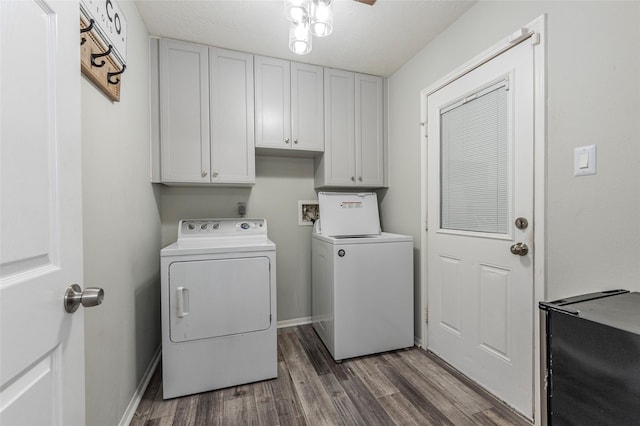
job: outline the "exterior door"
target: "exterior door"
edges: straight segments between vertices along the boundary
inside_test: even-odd
[[[1,162],[0,337],[0,425],[81,425],[85,422],[83,313],[81,309],[71,315],[63,307],[63,296],[68,285],[82,282],[82,251],[80,113],[80,59],[79,6],[77,1],[33,0],[1,0],[0,5],[0,60],[1,110],[0,151]]]
[[[533,244],[533,45],[526,40],[430,95],[427,100],[428,138],[428,348],[529,418],[533,417],[534,315],[533,272],[534,249]]]

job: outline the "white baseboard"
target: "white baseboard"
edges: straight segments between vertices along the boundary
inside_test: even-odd
[[[310,324],[312,321],[312,317],[301,317],[303,318],[298,318],[280,321],[278,321],[277,326],[277,328],[281,328],[292,327],[300,325]]]
[[[161,358],[161,345],[156,352],[142,378],[127,407],[119,424],[119,426],[128,426],[131,422],[135,414],[137,408],[140,403],[146,389],[158,365]]]

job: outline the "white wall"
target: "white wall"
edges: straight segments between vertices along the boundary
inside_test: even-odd
[[[104,304],[85,311],[86,402],[87,425],[105,426],[118,424],[154,354],[160,345],[159,284],[160,218],[157,197],[149,180],[149,96],[148,35],[134,4],[128,1],[118,1],[128,21],[128,41],[127,71],[122,76],[121,101],[114,104],[87,80],[82,78],[82,133],[84,266],[85,286],[99,286],[105,288]]]
[[[251,188],[181,187],[172,187],[158,185],[162,194],[162,242],[163,246],[175,241],[177,236],[177,224],[180,219],[197,218],[237,217],[237,202],[247,202],[247,217],[267,219],[269,238],[276,243],[277,255],[277,321],[305,318],[311,316],[310,285],[310,272],[311,226],[298,226],[297,212],[298,200],[313,200],[317,198],[313,186],[313,160],[304,158],[266,157],[259,155],[256,159],[256,184]]]
[[[548,16],[548,44],[547,67],[548,96],[547,223],[547,300],[603,289],[622,288],[640,290],[640,223],[637,219],[640,208],[640,24],[640,2],[528,2],[480,1],[389,79],[389,102],[390,188],[384,196],[381,208],[386,230],[413,235],[418,248],[422,231],[420,212],[420,91],[545,12]],[[598,157],[597,176],[573,177],[573,148],[597,143]],[[421,335],[421,325],[416,321],[416,336]],[[416,261],[426,254],[418,252]],[[419,289],[419,275],[415,286]]]

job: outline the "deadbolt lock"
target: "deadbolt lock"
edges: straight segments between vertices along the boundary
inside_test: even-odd
[[[519,229],[526,229],[528,226],[528,221],[527,219],[522,217],[518,217],[515,221],[515,226]]]

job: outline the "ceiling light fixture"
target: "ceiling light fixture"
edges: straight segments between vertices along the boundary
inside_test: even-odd
[[[333,29],[333,21],[332,0],[284,0],[284,13],[288,20],[291,21],[289,32],[289,49],[296,54],[303,55],[309,53],[312,47],[312,35],[319,37],[329,36]]]
[[[312,39],[309,27],[309,19],[308,18],[295,22],[290,23],[289,34],[289,47],[292,52],[299,55],[303,55],[309,53],[312,48]]]

